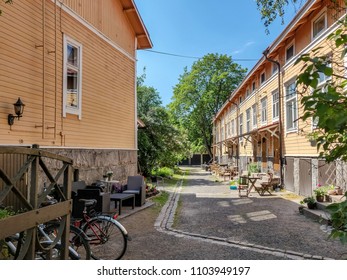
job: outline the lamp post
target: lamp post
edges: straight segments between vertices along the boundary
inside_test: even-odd
[[[264,56],[266,60],[276,65],[277,66],[278,74],[278,85],[279,113],[279,150],[280,170],[280,183],[282,188],[284,185],[284,179],[283,172],[284,164],[282,144],[282,111],[281,106],[282,108],[282,103],[281,98],[282,100],[281,89],[281,79],[280,75],[281,71],[281,67],[279,62],[268,57],[269,49],[267,48],[263,53]]]

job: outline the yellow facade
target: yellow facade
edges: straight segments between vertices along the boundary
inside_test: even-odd
[[[30,145],[34,143],[51,147],[74,147],[136,149],[136,51],[139,47],[134,29],[140,27],[131,25],[123,6],[123,1],[117,0],[91,1],[82,1],[73,0],[65,1],[32,0],[28,1],[16,1],[11,5],[5,5],[0,20],[1,33],[0,38],[1,47],[0,52],[0,101],[0,145]],[[82,102],[80,116],[68,113],[64,116],[63,105],[63,53],[65,37],[70,38],[82,46],[81,69],[81,98]],[[24,116],[12,126],[7,125],[7,115],[13,112],[13,104],[19,96],[25,104]]]
[[[151,41],[133,0],[105,0],[101,1],[87,0],[29,0],[27,1],[13,1],[13,4],[0,4],[3,12],[0,21],[0,146],[30,146],[37,143],[42,148],[49,149],[74,158],[76,168],[79,168],[81,177],[90,183],[99,178],[108,170],[113,170],[120,180],[126,180],[127,175],[137,174],[137,137],[136,50],[153,47]],[[8,124],[8,114],[14,114],[13,105],[19,97],[25,105],[23,116],[19,119],[15,118],[13,126]]]
[[[301,96],[295,85],[296,78],[303,67],[303,63],[295,64],[296,60],[303,54],[319,47],[322,54],[328,53],[330,47],[326,37],[338,27],[337,21],[344,14],[336,14],[336,10],[327,7],[328,1],[318,1],[308,0],[292,21],[268,48],[267,57],[263,54],[257,63],[219,111],[213,120],[215,129],[215,147],[214,152],[215,160],[219,162],[235,164],[237,155],[237,145],[239,150],[239,166],[241,170],[247,170],[247,165],[251,162],[257,162],[262,171],[273,170],[280,174],[280,157],[282,151],[283,165],[287,158],[318,158],[318,152],[316,146],[309,141],[308,134],[314,130],[311,121],[302,122],[303,109],[301,105]],[[229,124],[237,120],[241,121],[240,116],[242,116],[242,132],[240,125],[231,133],[223,133],[228,130]],[[278,76],[277,63],[280,63],[280,80]],[[280,91],[280,98],[276,105],[276,94]],[[254,114],[252,107],[256,107],[256,114]],[[247,110],[250,110],[249,116],[247,121]],[[290,89],[294,90],[294,94],[290,94]],[[256,125],[253,120],[253,116],[256,120]]]

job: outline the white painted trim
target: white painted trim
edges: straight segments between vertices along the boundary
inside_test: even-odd
[[[138,129],[137,120],[138,116],[137,103],[137,79],[136,74],[135,75],[134,84],[134,104],[135,124],[134,122],[135,128],[134,126],[135,132],[134,146],[137,150],[138,148]],[[138,48],[137,47],[137,37],[135,37],[135,43],[134,41],[135,46],[135,50]],[[134,64],[135,70],[135,74],[136,72],[137,74],[137,63],[135,62],[135,65]],[[135,51],[135,56],[135,60],[136,62],[137,60],[137,52]]]
[[[320,34],[324,33],[324,32],[327,28],[327,9],[325,8],[311,20],[311,39],[312,41],[319,37],[320,35]],[[324,29],[321,31],[315,36],[313,35],[314,29],[314,24],[320,17],[324,16]]]
[[[82,115],[82,71],[83,73],[82,67],[83,63],[82,62],[83,53],[82,55],[83,49],[82,44],[71,38],[65,34],[63,34],[63,89],[63,115],[65,118],[67,113],[68,114],[78,115],[78,117],[81,121]],[[67,45],[70,44],[78,48],[78,63],[79,61],[78,70],[78,108],[76,109],[67,107],[66,105],[67,91],[67,75],[66,77],[67,69]]]
[[[130,59],[135,62],[137,60],[136,59],[133,55],[129,53],[114,42],[104,34],[93,26],[67,6],[62,2],[60,1],[50,0],[54,3],[61,8],[61,9],[72,17],[103,40],[107,43]]]

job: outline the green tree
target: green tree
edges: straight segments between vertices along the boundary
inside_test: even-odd
[[[175,86],[172,101],[169,105],[170,112],[178,125],[189,132],[188,137],[192,147],[197,147],[201,152],[201,147],[212,156],[212,143],[213,139],[212,132],[212,120],[214,116],[228,98],[233,90],[238,86],[244,77],[247,70],[242,68],[237,64],[232,61],[232,58],[226,55],[214,54],[207,54],[193,64],[190,71],[185,67],[184,72],[179,79],[179,83]]]
[[[337,160],[347,161],[347,96],[346,65],[345,65],[347,50],[347,17],[345,16],[340,22],[340,27],[328,36],[327,40],[330,47],[330,51],[325,50],[323,53],[321,48],[314,49],[311,53],[304,54],[298,59],[296,63],[304,63],[303,67],[297,78],[297,85],[302,96],[301,100],[304,110],[303,121],[314,121],[316,130],[308,136],[317,141],[317,148],[320,152],[320,156],[325,158],[328,163]],[[331,215],[331,220],[333,229],[330,237],[340,239],[341,243],[347,244],[347,208],[346,202],[332,203],[327,209]],[[337,0],[330,0],[329,8],[335,10],[336,14],[336,19],[345,12],[345,8],[347,4],[347,0],[344,0],[344,6],[340,7]],[[323,78],[326,83],[320,85]],[[267,0],[262,2],[271,2],[271,0]]]
[[[163,107],[159,94],[153,87],[145,86],[144,84],[145,75],[143,75],[137,79],[138,113],[139,118],[144,122],[146,127],[144,129],[140,129],[138,135],[138,158],[142,173],[147,177],[155,167],[164,167],[162,166],[172,167],[179,161],[182,159],[182,155],[186,149],[184,134],[172,124],[169,113],[166,108]]]
[[[282,24],[284,24],[284,21],[285,7],[289,5],[289,2],[294,5],[295,10],[296,8],[296,4],[300,4],[298,5],[301,6],[303,0],[256,0],[258,10],[260,11],[261,17],[261,18],[264,22],[265,29],[266,33],[270,33],[268,27],[279,17],[281,20]]]

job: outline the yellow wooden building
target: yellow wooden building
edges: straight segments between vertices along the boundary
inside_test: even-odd
[[[272,170],[282,178],[282,182],[286,189],[305,195],[310,195],[317,185],[332,183],[345,185],[338,173],[344,168],[337,165],[340,163],[325,164],[324,159],[319,158],[316,146],[314,142],[309,141],[308,134],[314,130],[314,121],[304,122],[299,118],[304,114],[300,101],[301,97],[296,86],[296,78],[303,67],[302,63],[294,64],[300,56],[321,46],[321,53],[328,53],[331,49],[326,37],[339,26],[338,20],[344,17],[345,10],[339,12],[334,8],[329,6],[332,1],[308,0],[298,12],[289,24],[271,45],[264,52],[256,64],[249,72],[242,82],[215,116],[214,121],[214,160],[220,163],[228,163],[239,166],[240,171],[247,169],[250,162],[257,163],[262,172]],[[320,83],[324,84],[326,77],[322,75]],[[334,54],[333,59],[341,60],[340,56]],[[344,5],[344,1],[339,1],[340,5]]]
[[[107,171],[112,170],[116,179],[125,180],[127,175],[137,174],[137,115],[136,76],[136,51],[153,47],[149,35],[133,0],[29,0],[27,1],[13,1],[13,4],[5,4],[1,1],[0,6],[3,12],[0,19],[0,146],[30,146],[37,143],[42,148],[73,158],[75,168],[79,170],[80,179],[85,180],[89,183],[101,178]],[[20,118],[15,114],[13,104],[19,99],[25,104],[23,113]]]

